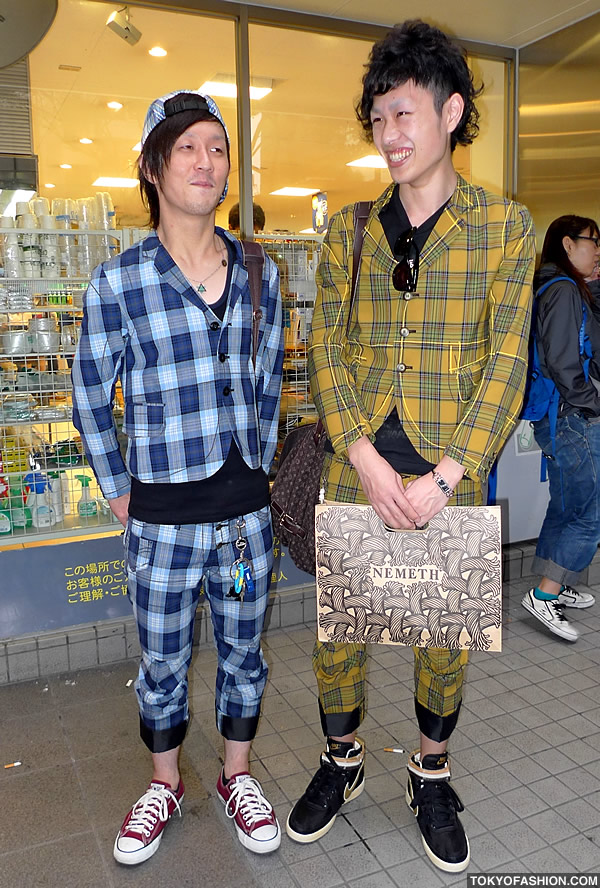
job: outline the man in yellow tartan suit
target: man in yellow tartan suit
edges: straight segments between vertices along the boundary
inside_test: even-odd
[[[318,291],[308,352],[312,395],[331,442],[323,470],[327,500],[370,504],[388,526],[408,529],[425,524],[449,502],[464,505],[482,504],[482,485],[519,415],[526,377],[535,243],[532,221],[526,208],[466,182],[453,168],[452,153],[456,144],[470,144],[478,132],[477,92],[462,50],[438,30],[417,20],[398,25],[372,49],[356,114],[387,164],[393,183],[374,203],[366,223],[355,300],[351,300],[354,228],[352,205],[332,217],[317,274]],[[426,853],[434,865],[447,872],[460,872],[469,864],[469,844],[458,815],[464,807],[451,785],[446,746],[459,714],[467,652],[459,650],[415,649],[415,708],[422,743],[408,763],[407,801],[415,813]],[[365,714],[365,645],[317,642],[314,653],[322,726],[328,742],[318,771],[287,819],[287,833],[298,842],[313,842],[329,831],[341,806],[363,790],[365,746],[355,733]]]

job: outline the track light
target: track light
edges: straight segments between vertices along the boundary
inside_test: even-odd
[[[106,25],[128,43],[132,45],[136,44],[142,35],[140,31],[129,21],[129,11],[127,7],[124,7],[117,11],[113,11],[107,20]]]

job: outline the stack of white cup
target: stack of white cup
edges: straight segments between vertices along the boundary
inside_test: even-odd
[[[77,277],[78,273],[77,254],[76,250],[75,239],[73,235],[68,235],[62,236],[58,235],[58,244],[60,268],[60,276],[65,277]],[[53,199],[52,204],[52,215],[55,217],[57,229],[66,230],[71,230],[71,205],[72,201],[65,199]]]
[[[57,234],[47,233],[40,233],[39,237],[41,254],[41,276],[44,278],[50,278],[54,279],[60,276],[60,254]],[[52,230],[56,229],[56,220],[54,216],[50,215],[43,215],[39,217],[40,225],[41,229]]]
[[[24,231],[21,237],[21,245],[22,257],[21,262],[22,276],[25,278],[41,278],[41,259],[39,237],[37,231],[38,224],[36,215],[32,213],[24,213],[16,217],[18,227]]]
[[[10,232],[2,236],[3,257],[4,271],[5,278],[19,278],[22,276],[21,263],[21,254],[18,237],[16,232]],[[9,216],[2,216],[0,219],[0,227],[11,229],[15,228],[15,221],[13,217]]]

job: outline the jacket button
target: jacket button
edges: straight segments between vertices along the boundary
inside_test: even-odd
[[[229,356],[225,353],[220,352],[218,357],[220,362],[225,362]]]
[[[231,393],[232,389],[228,386],[225,386],[223,390],[223,395],[227,396]]]
[[[404,372],[406,369],[406,365],[403,363],[398,363],[396,369],[400,372]]]
[[[409,334],[409,329],[405,327],[403,327],[400,331],[401,336],[403,337],[407,337]]]
[[[405,301],[410,301],[412,297],[412,293],[410,292],[406,292],[405,291],[404,296]]]
[[[212,322],[210,325],[210,330],[215,331],[219,330],[220,328],[220,324],[217,322]]]

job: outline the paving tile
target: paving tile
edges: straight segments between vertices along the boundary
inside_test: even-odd
[[[45,842],[39,845],[15,852],[2,855],[0,862],[3,885],[21,888],[37,888],[50,884],[64,888],[105,888],[110,883],[108,872],[104,866],[95,836],[91,831],[50,842]],[[50,873],[52,882],[47,881]]]
[[[18,769],[5,769],[0,766],[0,785],[2,789],[17,777],[22,777],[30,772],[71,763],[71,752],[60,721],[59,714],[53,706],[35,714],[11,718],[3,722],[0,734],[0,764],[6,764],[18,761],[22,763]]]
[[[528,816],[541,811],[548,807],[547,803],[544,801],[527,786],[521,786],[516,789],[500,795],[499,799],[516,813],[520,818],[524,818]]]
[[[550,776],[550,771],[542,766],[544,759],[543,753],[535,758],[527,757],[520,758],[505,764],[505,769],[510,773],[521,783],[530,783],[533,781],[542,779]]]
[[[433,867],[425,857],[423,851],[423,857],[410,860],[388,870],[388,874],[393,880],[395,884],[401,888],[407,888],[407,886],[427,886],[427,888],[435,888],[444,884],[438,870]]]
[[[357,811],[352,811],[351,805],[346,815],[348,822],[361,839],[368,839],[395,830],[395,825],[378,806],[372,806],[366,807]]]
[[[573,865],[570,863],[552,847],[547,847],[521,858],[521,863],[525,872],[534,873],[573,873]]]
[[[469,808],[469,812],[488,829],[493,833],[497,828],[513,822],[518,818],[515,812],[509,808],[496,797],[493,797],[470,804]]]
[[[580,767],[569,771],[561,773],[557,778],[578,796],[583,797],[587,795],[600,790],[600,780],[589,772],[589,770]]]
[[[535,852],[546,845],[546,839],[543,838],[536,832],[524,821],[518,821],[498,828],[494,830],[494,836],[510,851],[512,855],[519,858],[523,855],[529,852]]]
[[[3,816],[0,834],[0,855],[8,851],[15,852],[30,846],[62,839],[66,836],[90,832],[91,824],[87,814],[78,780],[72,764],[58,764],[42,771],[20,774],[13,769],[14,779],[2,781],[2,802],[4,811],[10,811],[10,816]]]
[[[390,876],[385,871],[381,871],[368,875],[355,881],[349,882],[350,888],[395,888],[395,885]]]
[[[559,810],[560,816],[565,818],[575,828],[581,831],[596,827],[600,825],[600,811],[585,799],[575,799],[560,806]]]
[[[577,872],[584,872],[594,867],[600,866],[600,830],[596,829],[564,840],[553,842],[553,848],[567,859]]]
[[[343,885],[345,880],[333,863],[325,854],[318,854],[317,856],[295,863],[289,864],[289,870],[303,888],[333,888],[333,886]]]
[[[546,804],[552,807],[563,804],[574,799],[576,795],[573,790],[558,778],[553,776],[529,784],[531,790],[547,803]]]
[[[359,842],[351,845],[330,851],[328,855],[330,859],[347,882],[352,878],[371,874],[381,869],[381,866],[367,844]]]
[[[472,844],[471,851],[471,857],[474,864],[484,872],[492,872],[496,871],[500,865],[512,859],[514,856],[491,832],[478,837]]]
[[[572,823],[565,821],[564,813],[566,805],[562,805],[559,810],[547,809],[526,819],[526,824],[547,842],[551,843],[555,836],[560,836],[561,838],[576,834],[577,829]],[[589,806],[591,812],[594,812],[593,807]]]

